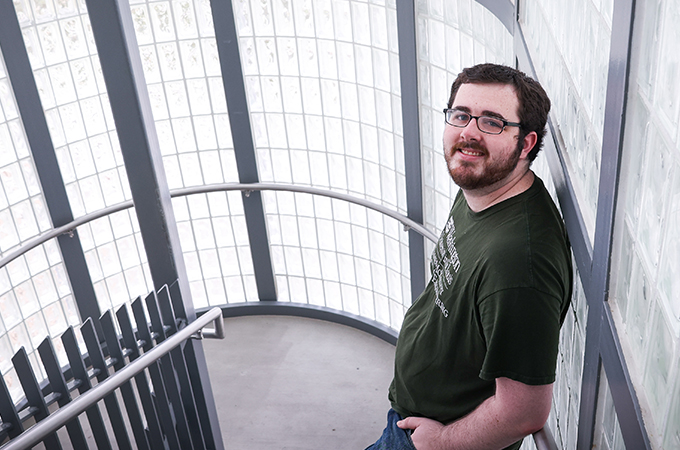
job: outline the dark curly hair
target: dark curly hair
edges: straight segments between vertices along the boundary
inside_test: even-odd
[[[522,72],[507,66],[485,63],[466,68],[460,73],[452,85],[450,97],[448,103],[448,108],[451,108],[458,90],[462,84],[498,84],[513,85],[519,102],[518,110],[519,120],[522,125],[519,136],[520,143],[532,130],[537,133],[537,141],[534,147],[529,153],[528,158],[530,162],[534,160],[542,147],[546,129],[547,118],[551,103],[546,93],[539,83]]]

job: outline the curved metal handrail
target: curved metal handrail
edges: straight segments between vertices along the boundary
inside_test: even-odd
[[[422,225],[403,215],[383,206],[358,197],[318,188],[274,183],[222,183],[170,190],[170,197],[178,197],[202,193],[237,190],[244,191],[247,197],[251,191],[273,190],[306,193],[324,196],[341,200],[360,205],[396,219],[404,225],[405,230],[412,229],[436,244],[437,236]],[[102,217],[130,208],[134,206],[133,201],[126,201],[80,217],[62,226],[53,229],[30,240],[0,259],[0,268],[27,252],[51,239],[64,234],[70,234],[79,226]]]
[[[538,450],[558,450],[558,447],[550,430],[547,423],[542,429],[533,434],[534,442]]]
[[[51,433],[57,430],[94,404],[99,401],[186,340],[193,336],[211,322],[215,323],[215,330],[206,330],[204,336],[223,338],[222,313],[220,307],[215,307],[169,337],[153,348],[86,392],[82,393],[66,405],[56,411],[1,447],[0,450],[18,450],[30,448],[42,440]]]
[[[313,187],[271,183],[222,183],[201,186],[177,189],[170,191],[171,198],[203,193],[238,190],[244,191],[246,196],[253,191],[273,190],[305,193],[324,196],[341,200],[360,205],[396,219],[403,224],[405,230],[412,229],[436,244],[438,237],[422,225],[403,215],[381,205],[350,195]],[[23,245],[0,259],[0,268],[30,250],[55,237],[72,232],[79,226],[102,217],[130,208],[134,206],[132,201],[127,201],[83,216],[67,224],[49,231],[28,241]],[[553,437],[547,426],[533,435],[534,441],[539,450],[552,450],[557,448]],[[207,337],[223,337],[219,329],[215,329],[217,336],[207,330],[204,334]],[[7,450],[25,447],[15,447],[9,446],[20,438],[17,438],[1,448],[0,450]],[[219,308],[214,308],[200,317],[202,319]],[[39,423],[41,424],[57,414],[56,413]],[[112,392],[119,385],[111,388]],[[154,351],[158,346],[145,355]],[[72,406],[75,401],[68,405]]]

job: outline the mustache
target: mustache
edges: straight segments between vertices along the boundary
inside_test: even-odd
[[[471,142],[467,142],[463,141],[455,144],[451,147],[453,151],[458,151],[465,148],[481,152],[487,155],[488,151],[483,145],[473,141]]]

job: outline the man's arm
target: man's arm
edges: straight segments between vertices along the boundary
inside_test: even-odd
[[[481,404],[472,413],[446,426],[428,418],[409,417],[397,423],[400,428],[414,430],[412,437],[414,444],[418,450],[453,450],[502,449],[542,428],[547,420],[550,411],[552,396],[552,384],[533,386],[502,377],[496,379],[496,393]]]

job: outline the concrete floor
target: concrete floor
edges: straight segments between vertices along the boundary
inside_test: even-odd
[[[229,450],[288,450],[351,449],[362,450],[376,440],[384,429],[388,409],[387,390],[392,377],[394,346],[361,331],[345,326],[313,319],[283,316],[248,316],[225,319],[226,338],[222,340],[203,340],[204,347],[225,446]]]

